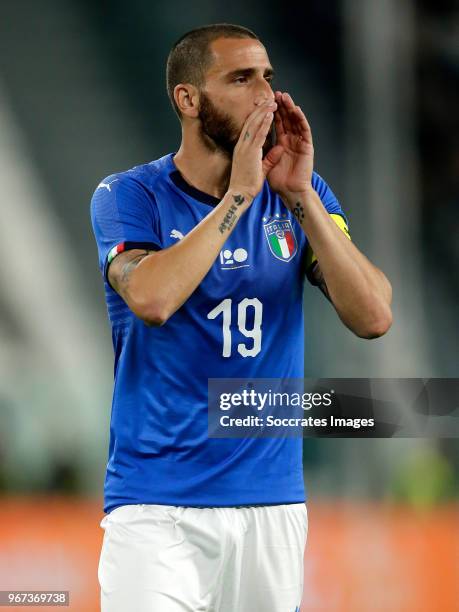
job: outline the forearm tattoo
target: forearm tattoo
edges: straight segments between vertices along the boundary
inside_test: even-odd
[[[322,292],[329,301],[332,302],[324,276],[320,267],[316,261],[310,274],[312,278],[314,284],[317,285]]]
[[[238,215],[236,214],[237,208],[244,203],[245,199],[241,194],[237,194],[232,196],[235,203],[231,205],[222,222],[219,226],[219,230],[222,234],[231,229],[238,219]]]
[[[249,131],[247,131],[244,136],[243,140],[245,141],[246,140],[250,137],[250,135]]]
[[[304,208],[301,202],[297,202],[294,207],[292,211],[294,215],[297,219],[300,224],[301,224],[304,219]]]
[[[142,253],[137,255],[122,265],[120,276],[119,278],[121,285],[127,285],[130,276],[133,271],[138,265],[142,259],[149,255],[152,251],[147,250]]]
[[[222,235],[225,231],[229,231],[235,223],[237,219],[236,210],[237,212],[237,206],[233,203],[224,217],[222,222],[219,226],[219,230]]]
[[[233,199],[234,201],[237,205],[238,206],[242,205],[245,200],[245,199],[242,195],[238,194],[237,195],[233,195]]]

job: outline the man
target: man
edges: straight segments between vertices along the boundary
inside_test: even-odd
[[[302,111],[287,93],[271,91],[272,69],[265,48],[253,32],[238,26],[220,24],[197,29],[180,38],[169,54],[167,69],[168,92],[182,125],[182,143],[177,153],[104,179],[94,194],[91,212],[105,284],[115,352],[115,378],[105,496],[104,540],[99,569],[103,612],[173,612],[292,612],[300,606],[303,581],[303,557],[307,528],[300,439],[209,439],[207,432],[207,384],[209,378],[284,378],[304,376],[302,295],[305,272],[325,292],[344,324],[361,337],[372,338],[385,334],[391,323],[391,287],[385,276],[362,255],[348,237],[344,213],[329,187],[313,170],[313,146],[310,128]],[[278,138],[273,145],[272,124]]]

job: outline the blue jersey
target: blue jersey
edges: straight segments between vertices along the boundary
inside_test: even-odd
[[[105,485],[105,512],[124,504],[159,504],[189,506],[226,506],[297,503],[305,500],[302,466],[302,440],[297,438],[208,439],[207,397],[209,378],[279,378],[304,377],[304,341],[302,300],[308,244],[302,229],[267,182],[239,221],[207,275],[185,303],[160,327],[151,327],[135,316],[123,300],[109,285],[107,277],[108,264],[117,252],[131,248],[166,249],[187,234],[219,203],[218,199],[193,188],[180,175],[170,154],[158,160],[106,178],[98,186],[91,202],[91,218],[98,247],[99,265],[104,277],[106,299],[115,355],[115,379],[111,417],[109,453]],[[312,182],[328,212],[343,215],[340,205],[325,182],[315,173]]]

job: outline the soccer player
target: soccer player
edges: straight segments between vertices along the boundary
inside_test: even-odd
[[[302,467],[302,440],[297,438],[209,439],[207,429],[207,387],[209,378],[279,378],[304,377],[302,296],[305,275],[325,293],[345,325],[360,337],[375,338],[384,334],[391,325],[391,286],[382,272],[372,265],[349,239],[345,215],[329,186],[313,169],[313,141],[306,117],[288,93],[272,90],[273,71],[265,48],[254,33],[240,26],[220,24],[199,28],[184,35],[172,48],[167,63],[167,89],[183,131],[179,151],[104,179],[94,193],[91,209],[115,351],[115,377],[105,491],[104,541],[99,566],[102,612],[292,612],[300,607],[303,583],[303,555],[308,530]]]

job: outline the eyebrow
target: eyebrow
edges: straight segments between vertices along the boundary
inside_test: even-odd
[[[240,68],[242,69],[237,69],[228,73],[227,73],[226,77],[229,79],[239,76],[243,76],[250,77],[255,75],[257,71],[255,68]],[[273,68],[266,68],[264,71],[264,77],[274,77],[274,72]]]

